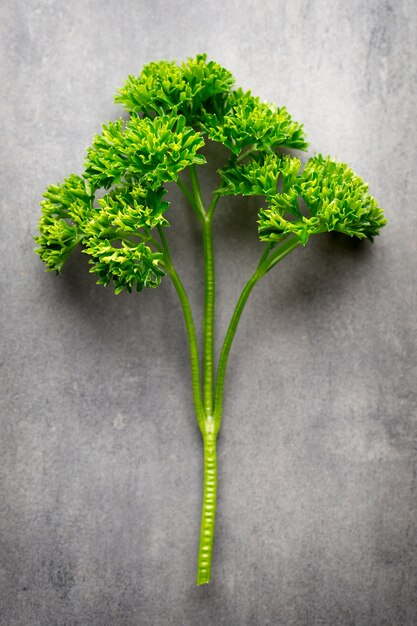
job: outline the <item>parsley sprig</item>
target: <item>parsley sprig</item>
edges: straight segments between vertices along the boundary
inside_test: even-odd
[[[286,149],[306,150],[308,146],[302,125],[295,121],[284,106],[278,107],[238,88],[231,73],[204,55],[199,55],[179,65],[171,60],[147,64],[138,76],[130,76],[115,98],[130,114],[128,122],[121,119],[105,124],[88,149],[82,175],[71,174],[61,183],[49,186],[44,195],[36,251],[49,270],[60,272],[72,251],[79,246],[87,256],[99,284],[112,284],[116,293],[157,287],[165,275],[169,276],[179,297],[188,335],[194,405],[204,444],[204,487],[197,584],[210,582],[217,489],[216,440],[221,425],[224,387],[228,356],[246,301],[257,282],[279,262],[300,245],[305,246],[312,235],[333,231],[372,241],[386,222],[383,212],[369,192],[367,184],[345,164],[318,154],[303,163]],[[225,336],[217,367],[214,358],[215,307],[215,275],[212,222],[219,201],[230,195],[256,195],[260,200],[258,231],[263,248],[258,265],[240,295]],[[205,282],[202,368],[200,362],[197,335],[189,300],[170,254],[167,235],[170,205],[166,197],[166,183],[176,183],[193,209],[202,228]],[[208,206],[204,204],[199,183],[198,168],[207,164],[202,149],[208,140],[223,143],[230,155],[219,172],[219,183]]]

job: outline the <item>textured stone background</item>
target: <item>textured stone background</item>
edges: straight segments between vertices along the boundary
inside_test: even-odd
[[[240,1],[2,0],[0,13],[2,102],[1,107],[1,415],[1,624],[6,626],[275,625],[416,626],[416,413],[417,397],[416,196],[417,11],[414,1]],[[48,274],[32,251],[41,195],[46,185],[80,169],[86,147],[103,122],[119,114],[111,98],[128,73],[137,73],[145,62],[162,58],[183,59],[203,50],[233,71],[241,86],[287,107],[305,126],[313,152],[329,153],[349,163],[368,181],[391,221],[374,245],[323,235],[296,252],[258,285],[248,304],[231,354],[223,430],[219,442],[220,487],[213,584],[202,589],[194,586],[201,494],[201,445],[193,414],[185,331],[176,296],[167,279],[159,290],[117,297],[95,284],[83,255],[72,257],[61,277]],[[215,221],[218,279],[218,339],[223,334],[239,291],[257,262],[256,201],[221,203]],[[174,258],[193,299],[199,321],[202,290],[201,242],[198,228],[179,195],[173,192],[171,241]]]

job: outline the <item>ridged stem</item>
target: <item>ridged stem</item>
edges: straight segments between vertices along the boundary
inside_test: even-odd
[[[158,225],[158,229],[163,247],[164,261],[164,266],[172,281],[177,292],[183,311],[186,327],[189,343],[191,367],[193,396],[196,413],[201,430],[204,424],[204,411],[202,403],[200,374],[198,348],[196,333],[192,312],[188,297],[181,281],[172,263],[165,235],[162,228]]]
[[[204,310],[203,333],[203,402],[206,416],[213,416],[214,370],[214,320],[215,298],[215,278],[213,248],[212,229],[211,219],[206,218],[203,223],[204,266],[205,282]]]
[[[209,583],[211,578],[211,572],[212,554],[215,525],[217,482],[216,433],[213,431],[203,433],[204,457],[204,486],[202,512],[197,577],[197,585],[201,585]]]
[[[271,246],[270,244],[266,247],[260,261],[257,269],[244,287],[239,298],[235,308],[228,328],[225,337],[220,355],[217,373],[215,395],[215,419],[217,431],[220,429],[222,414],[223,395],[226,371],[229,354],[239,321],[246,303],[252,290],[259,279],[296,247],[301,244],[297,237],[290,237],[270,254]]]

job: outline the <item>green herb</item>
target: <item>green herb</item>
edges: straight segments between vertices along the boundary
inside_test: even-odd
[[[226,69],[200,55],[179,66],[174,62],[161,61],[145,66],[138,77],[130,76],[115,98],[130,114],[129,121],[108,122],[88,150],[82,177],[72,174],[61,184],[50,186],[44,194],[36,251],[50,270],[61,271],[72,250],[79,245],[90,258],[91,269],[98,277],[98,283],[106,286],[112,281],[116,293],[158,286],[165,275],[170,277],[180,299],[188,335],[195,410],[204,445],[204,489],[197,580],[198,585],[210,582],[215,519],[217,478],[216,441],[221,424],[224,384],[228,357],[242,310],[255,284],[273,267],[299,245],[306,245],[310,236],[330,231],[339,231],[347,235],[372,240],[386,222],[382,211],[368,191],[367,185],[346,165],[321,156],[310,158],[303,166],[297,157],[282,153],[283,148],[306,150],[307,146],[302,125],[295,122],[285,108],[266,103],[241,89],[233,89],[234,78]],[[265,199],[259,213],[259,236],[264,245],[257,268],[245,286],[237,303],[225,337],[216,371],[213,346],[215,318],[215,279],[212,232],[212,221],[219,200],[226,195],[259,195]],[[175,181],[194,210],[203,233],[205,278],[202,376],[200,370],[197,337],[189,300],[171,258],[166,236],[168,204],[164,184]],[[220,142],[229,149],[229,158],[219,173],[220,180],[208,207],[203,204],[197,170],[207,162],[201,151],[207,140]]]

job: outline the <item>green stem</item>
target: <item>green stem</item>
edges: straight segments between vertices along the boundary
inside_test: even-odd
[[[213,414],[214,378],[214,323],[215,301],[215,277],[212,230],[212,220],[219,196],[215,193],[207,212],[205,209],[196,170],[193,165],[190,169],[190,178],[195,202],[199,212],[202,216],[204,257],[204,274],[205,280],[204,301],[203,336],[203,397],[205,417],[202,431],[204,452],[204,486],[197,577],[197,585],[209,583],[211,576],[212,550],[214,537],[216,506],[217,476],[216,443],[217,433]]]
[[[211,220],[207,219],[203,221],[204,268],[205,283],[204,306],[203,335],[203,397],[206,416],[208,417],[213,415],[213,393],[214,371],[214,319],[215,297],[215,282],[214,263],[213,248],[212,227]]]
[[[164,261],[164,266],[172,281],[179,297],[183,311],[189,343],[192,379],[193,396],[198,422],[201,430],[204,430],[204,412],[201,395],[201,386],[199,366],[199,362],[198,347],[195,328],[190,304],[186,292],[180,279],[172,263],[165,235],[161,226],[157,226],[163,247]]]
[[[215,209],[220,198],[220,194],[219,196],[217,192],[214,192],[214,195],[211,203],[207,211],[207,217],[210,221],[213,218]]]
[[[100,238],[107,238],[110,242],[113,241],[120,240],[133,245],[138,245],[138,242],[133,240],[136,238],[145,243],[150,243],[154,246],[157,251],[162,251],[161,247],[155,239],[151,235],[147,234],[144,235],[137,231],[117,231],[113,228],[107,228],[102,230],[99,234]]]
[[[265,266],[265,273],[266,273],[294,249],[300,245],[300,240],[295,236],[288,239],[283,243],[270,255],[266,261]]]
[[[200,220],[204,219],[199,207],[193,195],[185,184],[178,177],[177,182],[177,184],[180,189],[188,201]]]
[[[204,276],[205,280],[204,299],[203,336],[203,400],[206,419],[210,420],[213,416],[214,386],[214,322],[215,300],[215,277],[213,248],[212,223],[215,208],[218,202],[219,196],[215,194],[207,212],[203,202],[197,172],[195,166],[190,166],[190,178],[195,202],[203,218],[202,222],[203,230],[204,265]]]
[[[227,363],[231,347],[243,310],[251,292],[258,280],[263,276],[277,263],[296,247],[300,244],[299,239],[295,237],[288,240],[283,244],[269,256],[271,245],[266,247],[258,266],[255,272],[244,287],[235,308],[228,328],[225,337],[219,360],[217,375],[215,395],[215,417],[216,433],[220,429],[222,414],[223,395]]]
[[[236,163],[238,163],[246,157],[253,153],[257,151],[258,147],[257,143],[251,145],[238,156],[236,160]]]
[[[203,202],[199,183],[198,179],[195,165],[191,165],[189,168],[190,179],[194,196],[196,206],[197,206],[200,213],[203,217],[206,217],[206,213]]]
[[[215,432],[207,432],[203,434],[204,450],[204,487],[201,526],[197,576],[197,585],[209,583],[211,578],[211,571],[212,553],[215,524],[217,482],[216,436]]]
[[[243,289],[235,308],[227,331],[221,352],[218,366],[215,396],[215,418],[217,430],[220,428],[222,413],[222,406],[225,377],[227,362],[231,347],[237,328],[237,326],[248,298],[254,286],[263,274],[258,268],[246,284]]]

